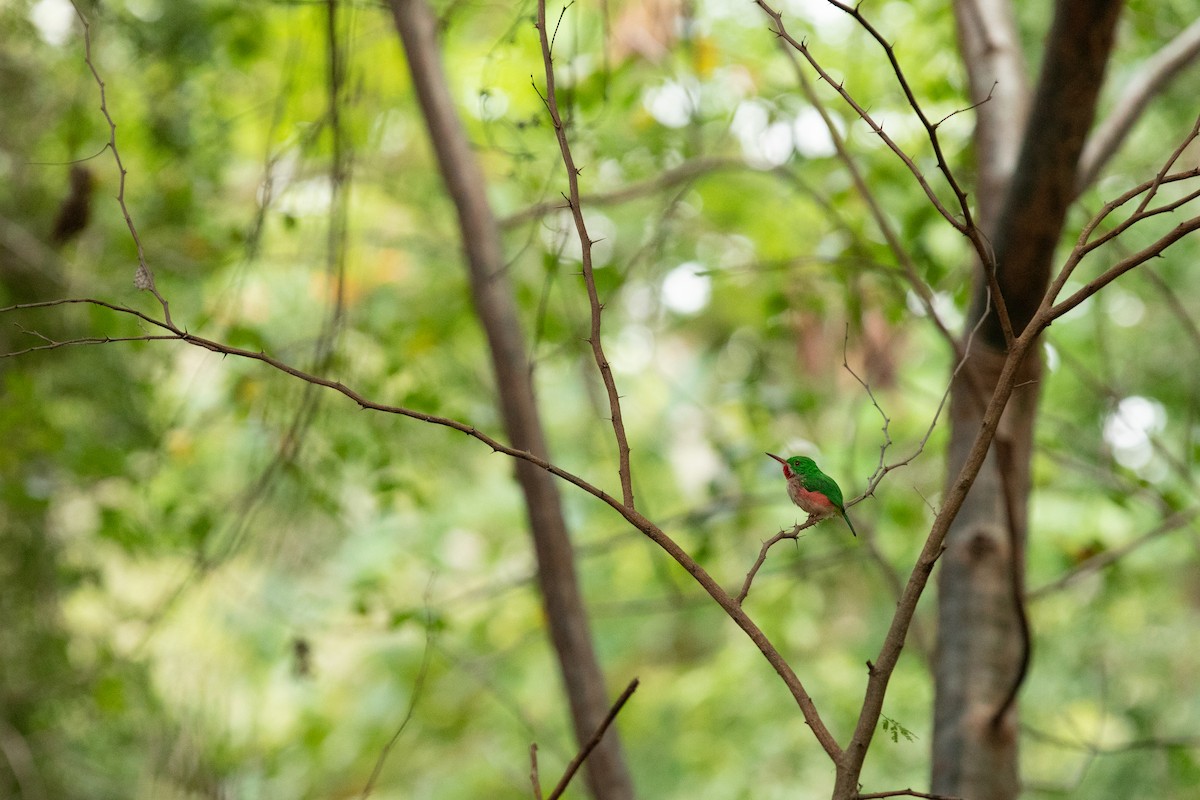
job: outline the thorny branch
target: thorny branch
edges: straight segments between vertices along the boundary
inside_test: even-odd
[[[765,562],[768,552],[773,546],[781,541],[789,539],[794,540],[798,539],[802,531],[816,524],[819,520],[809,518],[806,522],[798,524],[791,529],[780,531],[776,534],[762,543],[757,559],[745,577],[741,589],[734,599],[738,606],[741,606],[749,594],[752,582]]]
[[[546,95],[542,98],[551,118],[567,175],[569,190],[568,201],[581,247],[582,272],[586,286],[591,312],[591,326],[588,340],[607,392],[612,425],[618,449],[619,471],[623,502],[631,509],[635,508],[630,467],[630,450],[623,421],[620,400],[610,364],[604,352],[601,337],[601,318],[603,306],[599,299],[594,276],[592,258],[592,240],[588,234],[580,202],[580,194],[578,178],[580,169],[576,167],[558,105],[551,42],[547,31],[545,0],[538,0],[536,26],[538,30],[546,83]]]
[[[373,401],[343,383],[311,374],[264,353],[236,347],[192,334],[135,309],[92,298],[69,298],[0,308],[0,314],[74,304],[93,305],[132,316],[156,328],[167,331],[168,336],[158,335],[151,338],[178,340],[213,352],[257,361],[300,380],[331,389],[345,396],[362,408],[406,417],[456,430],[483,443],[496,452],[529,462],[586,492],[612,508],[630,524],[649,538],[689,573],[751,640],[785,683],[821,746],[835,763],[841,758],[842,750],[821,718],[813,701],[793,669],[757,625],[703,567],[658,526],[636,510],[581,477],[563,469],[532,453],[509,446],[469,424],[449,418]],[[18,353],[0,354],[0,358],[14,356]]]

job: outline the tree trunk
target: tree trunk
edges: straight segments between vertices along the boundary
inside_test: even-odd
[[[1017,751],[1018,718],[1015,702],[1002,711],[1024,670],[1028,635],[1019,598],[1023,592],[1030,469],[1041,372],[1040,351],[1035,348],[1025,363],[987,459],[947,537],[939,579],[939,640],[936,656],[932,791],[977,800],[1012,800],[1020,790]],[[979,204],[1000,209],[984,232],[995,247],[996,277],[1014,332],[1018,335],[1036,311],[1047,289],[1054,255],[1075,189],[1077,166],[1091,124],[1121,5],[1120,0],[1060,0],[1047,41],[1042,71],[1012,176],[995,173],[1008,160],[1003,153],[980,152],[980,164],[989,166],[988,188],[1008,187],[1002,203],[991,197]],[[948,476],[956,476],[979,429],[985,403],[993,391],[1006,354],[1006,334],[986,292],[987,281],[979,280],[967,329],[986,316],[967,363],[953,385]],[[979,135],[976,143],[1003,148],[1010,143]],[[970,43],[960,19],[960,39],[965,49]],[[977,93],[984,81],[971,80]]]
[[[511,445],[549,460],[549,455],[533,391],[531,368],[511,286],[507,278],[499,230],[485,194],[486,184],[447,87],[436,39],[436,20],[424,0],[391,0],[393,15],[405,49],[415,89],[447,189],[457,210],[474,304],[488,339],[503,420]],[[538,577],[551,637],[565,686],[577,741],[583,745],[604,720],[610,704],[592,641],[589,623],[579,589],[573,555],[555,477],[525,460],[516,460],[516,476],[524,495],[538,567]],[[614,726],[585,761],[585,772],[592,794],[599,800],[627,800],[635,795]]]

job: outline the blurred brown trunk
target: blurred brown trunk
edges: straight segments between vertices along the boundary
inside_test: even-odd
[[[939,575],[939,636],[935,667],[936,689],[931,790],[936,793],[982,800],[1010,800],[1020,793],[1017,745],[1018,719],[1015,702],[997,717],[1019,677],[1028,653],[1021,611],[1014,598],[1023,591],[1031,459],[1041,371],[1040,350],[1035,348],[1026,361],[985,463],[949,533]],[[1015,333],[1019,333],[1033,316],[1047,288],[1054,254],[1075,189],[1077,165],[1094,113],[1121,5],[1120,0],[1060,0],[1047,42],[1040,77],[1016,160],[992,148],[1012,149],[1012,141],[987,135],[977,135],[978,159],[992,195],[980,199],[987,236],[996,248],[997,280]],[[1005,335],[980,279],[967,329],[986,318],[971,348],[969,361],[954,383],[947,468],[951,480],[957,474],[979,430],[985,404],[994,389],[1006,351]],[[972,42],[989,40],[989,34],[970,27],[986,17],[978,9],[999,12],[995,19],[1013,19],[1007,2],[978,0],[959,21],[964,60],[970,60]],[[999,111],[981,108],[979,126],[987,125],[989,115],[1006,113],[1002,94]],[[1020,95],[1012,97],[1007,113],[1023,114]],[[986,80],[971,80],[974,93],[987,95]],[[1003,41],[1011,29],[991,38]]]
[[[456,207],[475,308],[488,339],[505,429],[512,446],[549,458],[532,384],[532,371],[512,289],[507,277],[498,226],[486,198],[486,184],[452,100],[438,51],[435,16],[423,0],[391,0],[393,15],[404,46],[415,89],[447,189]],[[576,738],[581,745],[589,739],[608,713],[609,703],[576,575],[574,557],[554,476],[524,460],[516,460],[516,477],[523,490],[538,567],[538,577],[549,628],[569,702]],[[590,792],[599,800],[628,800],[635,795],[615,728],[610,728],[584,765]]]

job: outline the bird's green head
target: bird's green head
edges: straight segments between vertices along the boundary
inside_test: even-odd
[[[805,456],[794,456],[786,459],[771,453],[766,454],[783,465],[783,471],[785,478],[789,480],[795,475],[806,477],[821,475],[820,470],[813,459]]]

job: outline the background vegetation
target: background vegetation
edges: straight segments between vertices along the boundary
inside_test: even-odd
[[[0,793],[25,798],[351,797],[361,793],[387,744],[405,722],[372,795],[381,798],[529,797],[527,746],[537,741],[544,775],[557,775],[576,751],[542,614],[512,461],[453,431],[375,413],[255,364],[164,341],[39,349],[0,362]],[[813,454],[851,496],[864,489],[889,435],[889,460],[918,451],[936,417],[954,358],[905,283],[762,14],[747,3],[651,3],[573,5],[561,20],[555,51],[605,311],[604,337],[624,401],[639,506],[733,591],[768,537],[800,520],[766,451]],[[124,197],[176,322],[191,331],[329,376],[374,399],[501,430],[483,338],[470,303],[452,207],[443,194],[389,14],[371,4],[341,4],[331,38],[326,4],[136,1],[85,8],[128,180]],[[1036,661],[1023,695],[1022,760],[1028,796],[1183,797],[1200,781],[1197,528],[1197,243],[1186,240],[1066,316],[1049,331],[1028,558]],[[617,722],[640,795],[653,798],[826,797],[832,780],[827,761],[769,666],[684,574],[605,505],[562,487],[599,654],[614,692],[636,675],[642,683]],[[441,4],[444,58],[499,213],[555,462],[613,492],[619,490],[607,403],[592,360],[577,242],[561,207],[562,165],[538,88],[542,63],[530,4]],[[114,197],[120,185],[78,21],[64,0],[11,1],[0,12],[0,306],[82,295],[159,311],[132,283],[138,256]],[[746,606],[790,660],[839,736],[854,723],[865,676],[942,491],[944,431],[936,426],[920,455],[851,510],[860,540],[831,520],[772,552]],[[869,185],[908,245],[948,327],[958,331],[971,293],[970,245],[937,216],[900,162],[821,85]],[[933,159],[882,55],[852,20],[813,2],[785,4],[789,24],[929,174]],[[868,789],[924,785],[928,772],[932,598],[927,598],[883,710],[905,736],[878,736],[863,778]],[[890,40],[930,118],[968,107],[947,8],[925,0],[863,7]],[[1089,210],[1153,174],[1194,122],[1200,79],[1191,71],[1156,100],[1080,207]],[[0,338],[5,354],[82,336],[134,337],[154,332],[98,307],[5,312]],[[1102,108],[1136,64],[1195,15],[1184,2],[1129,4]],[[95,179],[89,225],[60,247],[53,234],[78,159]],[[959,114],[939,129],[952,166],[971,183],[971,114]],[[1020,23],[1035,63],[1050,9],[1025,3]],[[330,41],[345,72],[330,80]],[[870,384],[877,406],[843,362]]]

